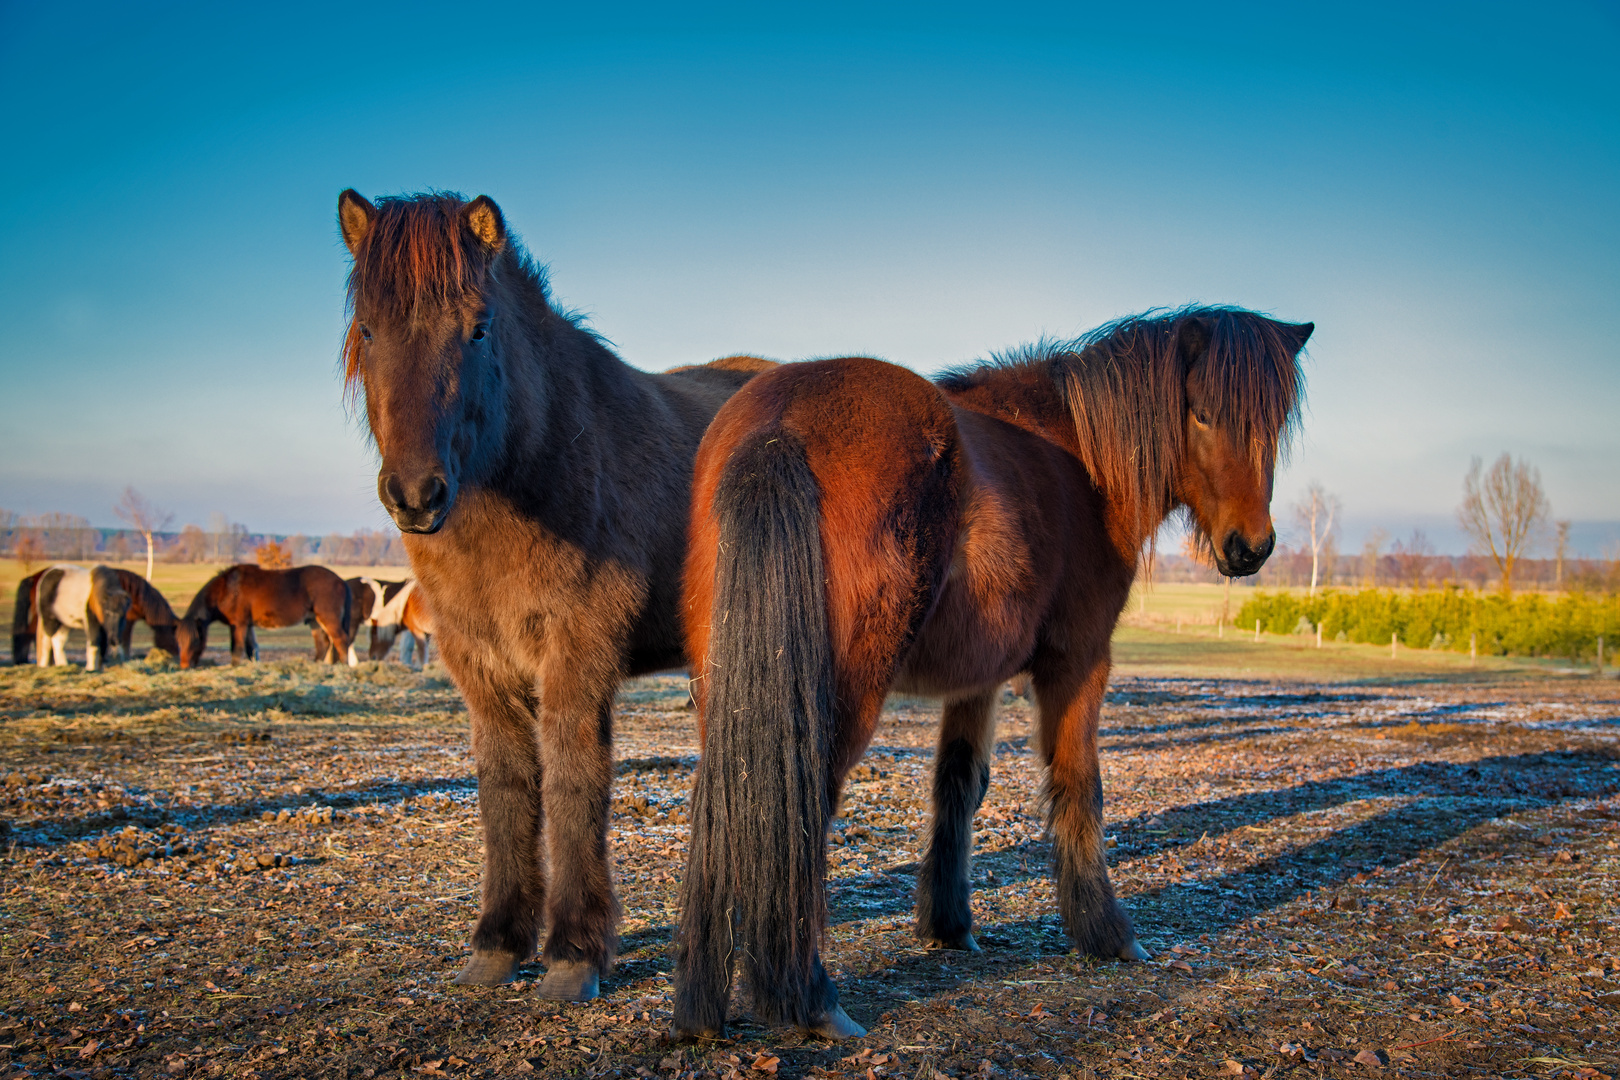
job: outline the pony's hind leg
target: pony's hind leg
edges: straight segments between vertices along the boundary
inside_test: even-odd
[[[533,955],[539,934],[546,889],[539,847],[542,821],[542,765],[528,693],[522,685],[506,685],[478,677],[465,679],[461,687],[470,709],[478,780],[479,810],[484,841],[481,912],[472,937],[473,954],[453,981],[466,985],[496,985],[511,981],[519,965]],[[465,664],[460,670],[479,672],[478,668]]]
[[[933,795],[934,815],[925,858],[919,871],[916,933],[923,942],[949,949],[980,951],[971,931],[970,889],[968,876],[972,835],[972,820],[987,790],[994,729],[994,705],[999,688],[946,704],[934,765]]]
[[[1110,665],[1106,653],[1089,665],[1062,664],[1056,673],[1036,669],[1034,683],[1039,710],[1041,755],[1047,768],[1046,791],[1059,907],[1066,925],[1078,948],[1087,954],[1130,960],[1146,959],[1149,955],[1138,943],[1132,922],[1115,898],[1106,863],[1103,830],[1103,795],[1097,749],[1098,723]]]

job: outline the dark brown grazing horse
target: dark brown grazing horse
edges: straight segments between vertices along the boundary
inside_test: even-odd
[[[768,361],[740,357],[654,375],[627,366],[576,318],[552,305],[544,275],[510,235],[494,201],[434,194],[370,202],[350,190],[339,197],[340,232],[354,258],[348,293],[353,315],[345,347],[349,386],[363,392],[366,416],[381,458],[378,495],[399,528],[434,620],[441,657],[470,710],[484,839],[482,910],[459,983],[501,984],[533,953],[545,922],[543,997],[580,1000],[594,997],[617,948],[617,917],[606,844],[612,776],[612,701],[621,678],[684,665],[678,605],[693,454],[712,415]]]
[[[1042,345],[929,382],[904,368],[859,357],[783,366],[752,381],[715,417],[696,458],[685,608],[703,734],[680,928],[675,1014],[677,1032],[703,1036],[723,1032],[734,959],[741,959],[757,1019],[839,1038],[857,1034],[818,958],[825,917],[825,833],[848,771],[865,751],[890,688],[945,698],[933,783],[934,819],[918,882],[917,934],[926,942],[974,951],[967,877],[972,818],[988,785],[994,707],[1004,680],[1027,670],[1035,689],[1059,910],[1078,948],[1097,957],[1144,958],[1130,919],[1116,902],[1104,859],[1097,729],[1110,663],[1110,639],[1146,544],[1169,514],[1183,507],[1226,575],[1254,574],[1274,548],[1270,503],[1276,458],[1297,418],[1302,383],[1296,355],[1313,329],[1234,309],[1196,308],[1126,319],[1075,342]]]
[[[373,584],[383,585],[364,575],[345,579],[350,599],[350,618],[347,626],[351,643],[356,639],[360,627],[367,624],[377,600],[378,590]],[[316,662],[326,661],[335,662],[336,653],[328,636],[317,623],[311,626],[313,650],[311,659]]]
[[[35,638],[37,614],[33,603],[37,583],[46,571],[42,570],[26,576],[19,581],[15,597],[12,644],[13,663],[16,667],[29,663],[29,652]]]
[[[178,658],[179,652],[177,637],[178,620],[166,598],[140,574],[127,570],[120,569],[115,571],[124,590],[130,596],[130,605],[119,627],[118,635],[124,656],[130,655],[134,623],[145,620],[152,632],[155,647]]]
[[[357,663],[349,633],[349,594],[344,581],[326,567],[309,566],[271,571],[252,564],[238,564],[215,575],[198,592],[177,625],[180,666],[187,669],[197,663],[206,647],[208,628],[213,621],[225,621],[231,628],[231,659],[258,659],[253,627],[277,628],[312,622],[321,627],[335,647],[333,663],[346,656],[351,667]]]

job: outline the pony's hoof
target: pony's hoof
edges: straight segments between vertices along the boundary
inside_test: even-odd
[[[493,986],[511,982],[515,976],[520,960],[515,954],[492,951],[484,952],[476,951],[464,967],[453,979],[454,984],[467,985]]]
[[[804,1029],[806,1033],[835,1042],[861,1037],[867,1034],[866,1029],[851,1019],[840,1005],[834,1005],[831,1010],[820,1019]]]
[[[1144,961],[1152,958],[1152,954],[1145,950],[1136,939],[1133,938],[1118,949],[1118,959],[1125,961]]]
[[[675,1042],[688,1041],[710,1042],[722,1040],[727,1036],[724,1027],[718,1028],[690,1028],[677,1025],[671,1026],[670,1039]]]
[[[964,932],[961,936],[951,939],[932,939],[926,947],[930,949],[960,951],[977,954],[983,951],[971,932]]]
[[[587,961],[562,961],[553,964],[549,967],[537,991],[539,997],[550,1000],[575,1001],[585,1001],[595,999],[599,993],[599,974],[594,964]]]

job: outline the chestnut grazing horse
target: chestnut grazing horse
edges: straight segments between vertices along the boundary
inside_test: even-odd
[[[492,199],[429,194],[370,202],[350,189],[339,196],[339,230],[354,260],[348,288],[352,319],[345,345],[347,385],[360,395],[380,459],[378,496],[404,535],[405,548],[432,614],[441,659],[470,711],[484,842],[481,912],[458,983],[493,985],[507,981],[534,950],[545,923],[543,997],[576,1000],[594,998],[617,949],[617,909],[607,857],[614,695],[624,676],[685,666],[679,602],[693,455],[710,418],[735,391],[770,362],[741,356],[653,375],[632,368],[551,299],[544,274],[518,245]]]
[[[130,605],[119,626],[118,635],[123,654],[126,658],[130,656],[134,622],[145,621],[151,630],[155,647],[178,658],[179,652],[177,637],[178,619],[166,598],[140,574],[119,568],[116,572],[120,583],[130,600]]]
[[[382,587],[388,584],[366,576],[356,576],[344,580],[350,597],[350,613],[348,628],[351,644],[355,641],[360,627],[369,623],[374,608],[378,602]],[[313,650],[311,660],[334,662],[336,654],[331,641],[317,623],[311,626]]]
[[[1270,500],[1276,459],[1297,419],[1302,382],[1296,356],[1313,329],[1230,308],[1191,308],[1124,319],[1073,342],[1037,346],[929,381],[896,365],[859,357],[785,365],[752,381],[717,415],[697,454],[684,606],[703,739],[678,940],[675,1030],[702,1037],[723,1032],[734,958],[741,961],[757,1019],[840,1039],[863,1031],[843,1010],[818,955],[825,918],[825,834],[848,771],[865,751],[890,688],[945,699],[934,769],[932,826],[919,877],[916,931],[925,942],[976,952],[969,905],[970,823],[988,785],[995,702],[1009,676],[1032,675],[1059,909],[1079,950],[1101,957],[1146,958],[1107,878],[1096,731],[1110,666],[1110,637],[1136,574],[1141,549],[1169,514],[1183,507],[1226,575],[1254,574],[1274,548]]]
[[[176,628],[181,669],[196,665],[206,646],[209,625],[221,620],[231,627],[231,654],[233,662],[240,658],[258,659],[253,627],[279,628],[302,623],[318,625],[334,646],[333,663],[346,656],[351,668],[359,663],[351,645],[349,592],[343,580],[326,567],[312,565],[289,569],[270,570],[251,564],[238,564],[216,574],[197,593]]]

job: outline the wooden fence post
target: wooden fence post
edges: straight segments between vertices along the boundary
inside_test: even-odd
[[[1396,659],[1396,653],[1398,641],[1398,631],[1392,632],[1391,649],[1391,654],[1392,660]]]
[[[1471,633],[1470,644],[1470,662],[1471,666],[1475,666],[1477,659],[1477,632]]]
[[[1322,647],[1323,635],[1323,627],[1322,622],[1318,621],[1316,628],[1316,648],[1320,649]]]
[[[1255,642],[1259,644],[1261,631],[1261,621],[1257,618],[1255,626]]]
[[[1603,672],[1604,658],[1604,636],[1600,634],[1597,638],[1597,653],[1596,657],[1597,663],[1597,675],[1601,677]]]

